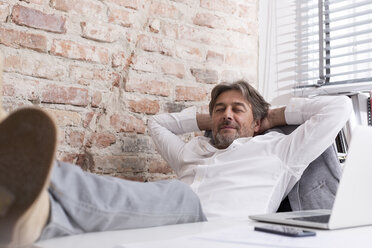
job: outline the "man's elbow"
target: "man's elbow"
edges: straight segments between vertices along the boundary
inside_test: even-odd
[[[349,117],[352,112],[353,110],[353,105],[351,99],[347,96],[341,96],[340,99],[342,102],[341,101],[340,106],[342,106],[343,111],[344,111]]]

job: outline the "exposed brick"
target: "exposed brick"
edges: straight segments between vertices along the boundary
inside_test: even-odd
[[[233,53],[228,53],[226,56],[226,60],[225,62],[230,65],[235,66],[242,67],[249,66],[256,62],[256,58],[257,59],[254,55],[255,54],[249,54],[242,52],[238,53],[232,52]]]
[[[89,112],[85,114],[85,117],[83,121],[83,127],[86,128],[89,126],[90,126],[90,125],[92,121],[94,116],[95,116],[95,112]]]
[[[135,42],[135,40],[137,37],[136,33],[137,35],[137,33],[126,32],[125,35],[125,39],[126,37],[127,42],[131,43]]]
[[[52,48],[51,49],[51,53],[55,55],[65,57],[67,58],[80,60],[105,64],[109,64],[110,56],[109,52],[106,48],[89,45],[80,44],[73,41],[65,40],[53,40]]]
[[[204,44],[211,45],[217,45],[219,40],[215,40],[221,38],[211,33],[204,30],[186,26],[180,26],[179,31],[179,35],[181,40],[182,39]]]
[[[257,73],[257,69],[256,65],[252,64],[254,65],[246,69],[247,68],[245,68],[241,70],[225,70],[221,72],[221,74],[220,78],[221,82],[233,82],[239,80],[243,80],[241,79],[247,80],[252,82],[256,82],[257,81],[254,75],[258,74]]]
[[[80,88],[72,87],[66,87],[54,85],[48,85],[42,88],[42,102],[52,103],[69,104],[79,106],[87,106],[88,104],[88,91],[89,90]]]
[[[149,163],[149,172],[152,173],[161,173],[165,174],[172,173],[173,171],[171,167],[162,159],[152,159]]]
[[[3,93],[2,91],[2,96],[9,96],[13,97],[16,96],[16,91],[15,87],[11,84],[9,84],[4,81],[3,88],[2,87]]]
[[[208,62],[212,62],[219,65],[222,65],[224,61],[224,54],[216,52],[209,50],[207,53],[207,60]]]
[[[9,4],[2,2],[0,2],[0,22],[5,22],[10,13],[9,14],[10,8]]]
[[[32,3],[40,5],[48,5],[50,0],[20,0],[28,3]]]
[[[115,87],[120,87],[121,78],[120,74],[114,72],[111,74],[114,80],[112,82],[112,86]]]
[[[179,101],[201,101],[206,100],[207,94],[206,89],[204,88],[199,87],[183,86],[177,86],[176,89],[176,100]]]
[[[153,19],[149,21],[149,31],[154,33],[158,33],[163,35],[167,37],[177,39],[178,37],[178,26],[180,26],[176,23],[171,23],[164,20],[157,19]]]
[[[58,129],[57,132],[57,144],[58,146],[65,145],[65,130],[64,128],[59,126],[57,129]]]
[[[121,25],[125,27],[131,27],[133,26],[136,19],[134,13],[126,9],[115,8],[111,7],[109,10],[108,18],[109,22],[115,23]]]
[[[110,118],[110,124],[112,127],[116,132],[129,132],[144,133],[146,128],[142,120],[127,114],[123,115],[124,114],[118,115],[120,114],[113,114]]]
[[[39,99],[39,94],[38,89],[39,81],[25,78],[20,78],[19,76],[15,76],[11,74],[10,74],[5,73],[3,79],[3,95],[6,96],[16,97],[26,99],[31,101],[35,101]]]
[[[178,39],[179,35],[179,30],[178,32],[179,26],[180,25],[172,23],[168,23],[163,21],[162,23],[161,21],[161,34],[167,37],[171,38]]]
[[[112,173],[135,172],[143,172],[145,169],[147,164],[147,160],[145,158],[137,156],[119,155],[121,156],[94,156],[94,162],[96,170],[96,171],[104,173]]]
[[[138,46],[145,51],[153,52],[157,52],[165,55],[172,56],[175,48],[174,42],[170,40],[162,39],[145,35],[139,35],[138,40]]]
[[[135,57],[135,53],[133,50],[128,57],[127,57],[125,61],[124,68],[126,70],[133,65],[133,61],[136,56]]]
[[[148,180],[145,175],[141,174],[133,174],[135,175],[131,174],[127,175],[128,174],[117,174],[119,175],[114,175],[117,177],[121,179],[132,181],[141,182],[147,182]]]
[[[252,20],[256,20],[258,19],[258,15],[257,6],[255,5],[247,5],[239,4],[239,10],[238,14],[240,18],[242,18]]]
[[[46,14],[38,10],[33,9],[19,5],[16,5],[13,9],[12,14],[12,18],[13,22],[19,25],[22,25],[30,27],[44,30],[57,33],[66,33],[65,23],[66,21],[64,17],[54,15]]]
[[[28,33],[21,31],[14,30],[12,29],[0,28],[0,43],[4,44],[4,45],[16,48],[18,48],[22,47],[31,49],[36,51],[43,52],[47,52],[47,37],[43,35]]]
[[[138,71],[153,72],[157,73],[161,72],[170,75],[175,76],[179,78],[183,78],[185,75],[185,70],[184,65],[177,61],[171,59],[165,58],[167,57],[154,56],[151,54],[141,53],[143,54],[138,54],[134,56],[132,62],[131,66],[134,70]]]
[[[77,154],[76,162],[73,164],[75,164],[80,167],[85,171],[87,171],[94,172],[95,166],[93,158],[93,156],[91,153],[84,151],[84,153],[82,154]]]
[[[241,20],[236,18],[229,18],[227,22],[226,21],[226,26],[225,28],[232,31],[237,32],[244,34],[253,35],[257,35],[258,33],[258,22],[249,21],[245,20]]]
[[[69,69],[70,77],[70,78],[78,80],[83,79],[99,81],[102,81],[110,83],[111,85],[115,85],[119,84],[120,80],[120,74],[117,73],[106,69],[96,68],[91,67],[93,66],[87,67],[78,66],[74,65],[71,65]]]
[[[141,98],[143,99],[134,100],[130,100],[129,103],[130,110],[133,112],[150,114],[154,114],[158,113],[160,108],[159,103],[158,101],[146,99],[147,98]]]
[[[80,24],[82,29],[82,37],[93,40],[105,42],[114,42],[118,40],[119,38],[120,32],[119,30],[107,25],[101,25],[96,23],[92,24],[94,23],[81,22]]]
[[[243,34],[236,32],[230,32],[230,35],[226,38],[228,39],[229,47],[231,47],[236,48],[241,50],[243,47],[245,52],[251,52],[258,51],[258,36],[253,35],[249,35]]]
[[[125,153],[136,153],[134,154],[143,153],[149,154],[151,153],[155,153],[155,149],[154,144],[151,138],[152,137],[147,136],[131,135],[129,136],[121,137],[120,140],[122,144],[120,148],[120,154]]]
[[[121,67],[125,65],[126,63],[126,53],[124,52],[119,52],[121,51],[113,53],[112,58],[112,67]]]
[[[10,55],[5,57],[4,67],[5,71],[13,72],[17,72],[26,75],[54,80],[63,79],[67,74],[66,66],[65,66],[58,60],[52,57],[46,55],[40,56],[23,56],[16,54],[18,55]]]
[[[192,74],[198,82],[203,83],[212,84],[216,84],[218,81],[218,72],[214,70],[192,68],[191,70],[190,70]]]
[[[164,180],[173,180],[177,179],[177,175],[175,173],[167,174],[160,174],[156,173],[154,174],[150,174],[150,176],[146,178],[146,182],[154,182]]]
[[[225,19],[216,15],[208,13],[197,13],[193,20],[193,23],[196,25],[203,26],[211,28],[220,28],[225,26]]]
[[[92,99],[91,103],[92,107],[99,107],[99,106],[102,101],[102,96],[101,92],[97,91],[93,93]]]
[[[17,98],[15,99],[3,98],[3,102],[2,104],[5,111],[5,112],[10,113],[8,112],[14,111],[22,107],[28,106],[28,107],[32,106],[32,103],[31,103],[27,101],[27,102],[23,100]]]
[[[153,2],[150,7],[149,13],[150,11],[150,16],[153,15],[154,15],[166,18],[170,18],[175,20],[179,19],[182,15],[176,7],[168,3],[158,2]]]
[[[84,143],[84,141],[85,133],[81,131],[70,131],[68,137],[69,142],[68,144],[72,147],[82,147]]]
[[[237,6],[236,3],[230,0],[200,0],[200,5],[202,8],[206,8],[210,10],[218,11],[223,12],[230,14],[234,14],[237,10]]]
[[[138,54],[133,57],[131,65],[132,68],[139,71],[154,72],[158,72],[160,71],[159,66],[159,59],[154,56],[145,54],[141,54],[141,55]]]
[[[196,8],[199,7],[200,3],[200,0],[170,0],[172,1],[185,4]]]
[[[61,152],[57,152],[57,156],[56,154],[57,160],[68,163],[75,164],[76,164],[76,162],[78,158],[78,154],[74,153]]]
[[[159,33],[160,31],[160,26],[161,24],[159,19],[155,19],[149,22],[149,28],[151,32],[155,33]]]
[[[139,77],[132,76],[130,75],[128,80],[125,85],[125,90],[131,92],[138,92],[142,93],[149,94],[164,96],[169,96],[171,91],[171,84],[163,81],[156,80],[146,79]]]
[[[183,78],[185,75],[185,69],[184,65],[180,63],[170,62],[166,61],[161,65],[161,69],[163,73],[171,75],[173,75],[179,78]]]
[[[67,12],[73,11],[81,15],[93,17],[97,19],[102,19],[106,16],[107,10],[106,6],[99,1],[83,0],[75,1],[77,0],[51,0],[51,6],[58,10],[64,11]]]
[[[76,126],[80,125],[81,121],[81,119],[80,115],[76,112],[63,110],[59,110],[44,108],[44,110],[45,110],[55,118],[57,122],[56,123],[60,126]]]
[[[207,112],[208,93],[216,81],[247,79],[256,82],[257,78],[258,25],[257,14],[258,0],[74,0],[0,0],[0,47],[5,56],[4,81],[3,85],[4,105],[7,111],[23,106],[40,105],[58,116],[56,123],[59,129],[57,158],[76,164],[85,170],[101,174],[142,181],[162,180],[177,177],[157,152],[151,138],[147,132],[146,121],[150,115],[162,112],[178,112],[187,107],[196,105],[199,112]],[[35,15],[65,18],[64,33],[52,32],[42,28],[39,21],[33,17],[28,24],[16,24],[18,16],[11,17],[14,6],[25,9]],[[249,65],[241,64],[242,60],[233,54],[252,57],[253,61]],[[70,87],[78,89],[82,98],[75,100]],[[194,133],[181,137],[186,141],[201,133]]]
[[[114,3],[115,4],[123,7],[135,9],[138,9],[138,0],[104,0],[104,2]]]
[[[205,60],[205,56],[203,52],[200,48],[196,46],[192,46],[186,45],[177,44],[176,47],[176,56],[181,59],[189,60],[194,61],[201,62]]]
[[[164,106],[164,111],[170,113],[180,112],[181,111],[186,108],[186,105],[183,103],[167,102]]]
[[[116,143],[116,136],[110,133],[106,132],[104,133],[93,133],[90,140],[91,144],[93,147],[102,148],[106,148],[110,146],[111,145]]]

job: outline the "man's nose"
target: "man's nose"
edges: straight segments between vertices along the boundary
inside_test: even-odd
[[[226,108],[226,110],[224,112],[224,117],[223,115],[224,120],[232,120],[232,118],[233,114],[231,109],[230,108]]]

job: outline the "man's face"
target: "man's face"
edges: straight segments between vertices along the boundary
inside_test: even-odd
[[[260,126],[260,121],[254,121],[251,105],[243,96],[239,91],[233,90],[222,92],[217,99],[212,114],[212,132],[216,147],[220,149],[225,149],[236,139],[242,137],[250,137],[254,135],[254,133],[258,131]]]

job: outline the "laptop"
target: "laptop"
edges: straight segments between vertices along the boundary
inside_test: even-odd
[[[254,220],[266,222],[299,226],[322,229],[336,229],[368,225],[372,225],[372,127],[368,126],[356,126],[352,136],[348,154],[345,163],[332,210],[311,210],[287,212],[259,215],[248,216]]]

